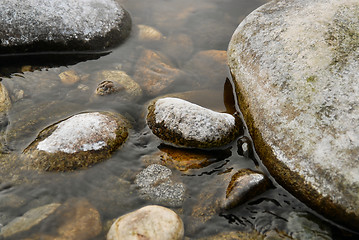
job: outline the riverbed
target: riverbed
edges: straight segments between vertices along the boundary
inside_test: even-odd
[[[213,57],[214,53],[224,55],[233,32],[246,15],[267,1],[263,0],[155,0],[151,1],[137,0],[120,0],[132,17],[133,27],[130,37],[118,47],[107,52],[97,53],[52,53],[1,57],[0,74],[3,84],[8,91],[12,102],[11,108],[1,117],[2,151],[0,158],[0,228],[30,210],[51,203],[67,204],[75,199],[88,202],[99,212],[102,224],[102,232],[94,239],[104,239],[110,224],[119,216],[153,203],[140,198],[134,182],[135,176],[148,165],[147,159],[170,153],[206,156],[206,162],[191,167],[174,165],[172,169],[175,178],[187,187],[183,206],[172,209],[181,216],[185,226],[185,236],[191,239],[206,237],[227,232],[256,232],[263,234],[273,231],[279,232],[284,239],[357,239],[359,235],[337,225],[309,208],[276,183],[265,168],[256,154],[245,126],[240,139],[248,139],[245,154],[237,140],[224,149],[209,151],[175,149],[162,143],[147,127],[145,120],[147,105],[152,99],[163,96],[175,96],[219,112],[239,112],[231,81],[231,77],[223,58]],[[74,114],[91,111],[108,111],[120,113],[128,119],[133,126],[127,142],[108,159],[87,169],[68,172],[37,172],[26,169],[21,160],[22,151],[33,141],[41,130]],[[194,211],[206,210],[201,193],[210,192],[214,182],[226,171],[247,168],[264,173],[271,180],[271,187],[263,193],[234,208],[217,212],[206,221],[193,215]],[[105,71],[123,71],[136,80],[137,70],[142,66],[138,63],[144,51],[151,51],[164,56],[173,70],[167,74],[180,74],[170,84],[150,91],[147,82],[138,82],[144,93],[139,97],[129,99],[111,96],[98,96],[94,93],[101,80],[99,73]],[[63,219],[50,219],[27,231],[26,236],[51,235],[56,229],[56,225]],[[79,77],[72,82],[62,81],[60,75],[68,71]],[[145,36],[138,36],[142,26],[146,27]]]

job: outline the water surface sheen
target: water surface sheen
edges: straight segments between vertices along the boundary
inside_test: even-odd
[[[206,78],[206,68],[194,69],[186,65],[194,55],[201,51],[212,50],[225,50],[233,32],[244,17],[257,7],[265,3],[265,0],[119,0],[131,14],[133,21],[133,32],[125,43],[108,53],[96,54],[47,54],[27,56],[1,56],[0,75],[12,99],[12,106],[6,117],[8,124],[1,124],[6,150],[0,157],[0,229],[16,217],[22,215],[28,210],[51,203],[63,203],[71,199],[87,199],[100,213],[104,231],[95,239],[104,239],[111,221],[119,216],[152,203],[140,199],[134,184],[135,175],[146,167],[143,158],[159,150],[166,152],[169,147],[164,145],[150,132],[145,122],[146,108],[149,100],[166,94],[187,92],[184,96],[189,100],[216,111],[233,113],[238,107],[234,107],[233,91],[230,84],[228,71],[224,70],[222,75],[213,79]],[[173,168],[175,178],[186,185],[187,190],[183,207],[174,209],[184,220],[186,237],[199,238],[230,231],[258,232],[263,234],[270,231],[285,232],[282,236],[291,237],[298,239],[330,239],[329,234],[334,239],[355,239],[359,236],[333,224],[306,206],[277,184],[268,173],[256,155],[244,156],[239,155],[236,141],[226,150],[205,152],[210,156],[208,162],[201,168],[180,171]],[[86,170],[62,173],[38,173],[24,169],[19,155],[35,138],[42,129],[74,114],[93,110],[118,112],[129,119],[133,125],[128,142],[109,159]],[[166,56],[172,62],[173,67],[183,71],[183,75],[161,93],[154,96],[145,93],[142,98],[131,101],[122,100],[113,96],[101,97],[94,96],[94,92],[101,79],[96,78],[98,71],[109,70],[121,70],[133,77],[138,66],[137,61],[144,49],[157,51]],[[200,192],[209,191],[221,174],[239,168],[248,168],[265,173],[272,180],[272,187],[262,194],[233,209],[218,212],[203,225],[192,214],[201,203]],[[142,41],[136,36],[137,25],[146,25],[156,28],[163,36],[163,41]],[[165,45],[166,40],[175,38],[180,34],[184,35],[192,41],[192,49],[176,51]],[[38,234],[51,235],[56,229],[58,219],[48,219],[25,235]],[[58,74],[72,69],[82,79],[72,84],[62,83]],[[210,68],[210,64],[204,59],[203,65]],[[249,136],[245,130],[244,135]]]

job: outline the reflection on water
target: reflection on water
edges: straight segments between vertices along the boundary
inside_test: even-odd
[[[333,239],[354,239],[355,235],[344,231],[330,224],[275,183],[254,153],[247,133],[240,138],[238,146],[236,141],[227,150],[215,151],[184,151],[163,145],[147,128],[145,122],[145,111],[148,101],[158,96],[169,94],[186,99],[216,111],[234,113],[236,109],[234,103],[233,92],[226,67],[218,67],[217,61],[226,49],[232,33],[242,19],[251,11],[265,2],[264,0],[155,0],[151,1],[137,0],[122,0],[120,1],[131,14],[134,26],[132,34],[126,42],[106,55],[87,58],[87,61],[81,62],[83,55],[63,58],[61,55],[31,56],[32,63],[15,60],[16,64],[0,65],[2,82],[8,90],[12,103],[11,109],[1,120],[4,126],[5,137],[2,141],[3,149],[9,151],[0,155],[0,228],[15,218],[34,208],[52,203],[68,203],[77,199],[84,199],[100,212],[103,229],[97,239],[103,239],[112,220],[123,214],[151,203],[140,199],[134,186],[134,177],[147,165],[145,158],[155,159],[156,154],[170,156],[171,162],[169,164],[177,178],[187,186],[186,198],[182,209],[175,209],[184,220],[187,237],[196,238],[231,231],[256,231],[263,234],[273,231],[280,232],[281,239],[290,239],[290,236],[298,239],[329,239],[330,234]],[[38,173],[25,169],[19,156],[24,148],[33,141],[41,130],[58,121],[74,114],[93,110],[114,111],[126,116],[133,124],[129,139],[122,148],[109,159],[86,170],[63,173]],[[175,71],[180,77],[174,79],[169,87],[154,96],[145,93],[142,97],[132,101],[120,100],[111,96],[97,97],[94,92],[101,79],[98,72],[105,70],[124,71],[133,79],[139,67],[138,60],[145,49],[160,53],[171,72]],[[270,177],[273,185],[269,190],[232,210],[218,211],[212,216],[205,211],[202,216],[209,216],[204,223],[193,213],[207,208],[201,204],[202,191],[206,190],[211,197],[216,198],[215,191],[210,192],[223,174],[243,168],[247,168],[263,172]],[[57,220],[50,218],[31,230],[26,236],[33,234],[50,234],[56,231]],[[153,37],[153,30],[147,32],[145,38],[138,38],[139,29],[137,25],[151,26],[161,33],[160,37]],[[73,82],[61,82],[60,74],[67,71],[73,71],[76,76]],[[176,160],[184,155],[197,160],[189,167]],[[216,55],[208,59],[208,50],[217,50]]]

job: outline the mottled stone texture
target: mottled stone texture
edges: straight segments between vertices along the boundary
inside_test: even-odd
[[[282,0],[270,2],[250,14],[239,26],[233,36],[228,49],[228,60],[235,83],[240,105],[259,154],[264,163],[278,181],[311,206],[335,220],[357,229],[359,225],[359,89],[358,81],[359,77],[359,2],[355,0],[297,0],[289,1]]]
[[[41,0],[4,0],[1,2],[0,15],[0,53],[51,51],[93,50],[100,51],[116,45],[128,36],[131,28],[131,18],[127,12],[113,0],[55,0],[51,1]]]

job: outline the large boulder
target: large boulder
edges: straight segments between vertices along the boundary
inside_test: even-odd
[[[113,0],[56,0],[52,1],[40,0],[4,0],[1,5],[0,12],[0,53],[27,52],[73,50],[92,50],[101,51],[114,46],[123,40],[129,35],[131,27],[131,18],[127,12]]]
[[[51,126],[40,132],[38,136],[24,151],[24,158],[30,167],[40,170],[53,171],[65,171],[85,168],[110,157],[112,152],[119,148],[125,141],[128,135],[128,131],[130,126],[128,122],[122,115],[108,112],[91,112],[78,114]]]
[[[280,183],[305,202],[330,218],[357,229],[359,225],[359,106],[359,90],[358,86],[359,72],[359,2],[355,0],[294,0],[290,1],[280,0],[270,2],[254,11],[239,25],[232,38],[228,50],[228,61],[234,80],[240,106],[259,155],[271,173]]]

